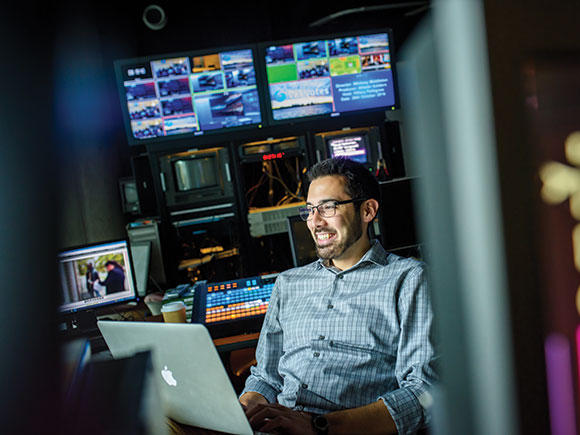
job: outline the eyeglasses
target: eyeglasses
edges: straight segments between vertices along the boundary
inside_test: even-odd
[[[369,198],[358,198],[354,199],[340,201],[328,201],[323,203],[316,206],[311,206],[309,205],[298,209],[301,219],[305,221],[309,220],[313,217],[315,208],[321,217],[329,218],[335,216],[337,206],[339,205],[351,203],[360,202],[367,200]]]

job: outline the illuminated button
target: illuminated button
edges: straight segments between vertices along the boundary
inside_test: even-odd
[[[313,355],[314,357],[318,358],[320,355],[320,353],[318,352],[314,352]]]

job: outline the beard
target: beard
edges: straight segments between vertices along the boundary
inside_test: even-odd
[[[362,219],[359,213],[355,213],[355,217],[353,223],[347,230],[345,238],[342,240],[338,241],[326,246],[319,246],[316,237],[314,237],[316,247],[316,251],[319,258],[326,260],[340,258],[354,243],[360,239],[363,233]],[[328,227],[316,229],[316,232],[335,232],[332,228]]]

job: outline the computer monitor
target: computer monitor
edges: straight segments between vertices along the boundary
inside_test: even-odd
[[[221,132],[235,128],[260,128],[262,120],[257,84],[253,45],[239,47],[208,50],[121,60],[115,62],[116,73],[127,137],[129,144],[135,145],[147,142],[197,136],[210,132]]]
[[[318,258],[314,241],[305,221],[302,220],[300,216],[290,216],[287,218],[288,226],[288,233],[290,241],[291,250],[293,263],[295,267],[302,266],[317,260]]]
[[[375,126],[369,126],[367,127],[345,128],[340,130],[326,131],[315,134],[315,150],[318,161],[334,157],[344,157],[358,162],[362,164],[370,170],[374,170],[381,154],[381,133],[379,127]]]
[[[72,315],[81,323],[80,328],[94,329],[95,310],[108,305],[135,300],[137,296],[137,291],[129,245],[126,240],[119,240],[110,242],[88,245],[62,251],[58,257],[58,262],[61,296],[59,311],[62,315]],[[90,315],[82,315],[90,312]]]
[[[354,134],[356,135],[351,135],[329,138],[327,142],[331,158],[338,157],[345,157],[360,163],[366,163],[368,160],[368,141],[366,135]]]
[[[392,35],[389,29],[374,31],[338,34],[314,38],[299,38],[262,44],[260,56],[265,61],[269,98],[265,98],[271,123],[278,124],[324,117],[335,117],[345,113],[392,110],[398,106],[396,87],[396,78],[392,47]]]

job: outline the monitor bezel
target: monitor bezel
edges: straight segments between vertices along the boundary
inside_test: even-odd
[[[364,29],[353,31],[338,32],[316,35],[308,35],[299,37],[263,42],[258,45],[257,55],[263,75],[263,79],[262,83],[263,88],[262,92],[264,100],[263,111],[266,117],[265,120],[268,126],[276,126],[309,123],[313,123],[327,119],[344,119],[346,123],[348,118],[363,115],[369,113],[386,112],[396,110],[400,108],[396,62],[396,55],[394,51],[394,41],[392,28],[382,28]],[[273,45],[285,45],[306,42],[311,42],[324,39],[325,40],[348,37],[369,35],[387,33],[389,42],[389,49],[391,68],[393,79],[394,104],[389,106],[382,106],[374,108],[355,110],[343,112],[334,112],[318,115],[275,120],[272,107],[270,93],[270,86],[267,76],[267,66],[265,58],[267,48]]]
[[[133,290],[131,296],[127,296],[119,299],[114,299],[103,301],[99,303],[63,309],[63,303],[59,301],[57,310],[60,316],[74,316],[84,312],[97,311],[101,309],[112,305],[123,304],[140,300],[136,283],[135,273],[131,250],[131,244],[127,238],[124,238],[73,246],[66,248],[60,250],[57,256],[57,267],[60,275],[60,259],[63,254],[78,251],[86,250],[103,246],[125,243],[130,268],[125,265],[126,278],[130,278],[129,288]],[[63,284],[59,281],[59,292],[63,292]],[[129,268],[130,273],[126,273]]]
[[[257,44],[242,44],[232,46],[212,47],[201,49],[149,55],[139,57],[119,59],[114,61],[114,67],[117,89],[122,115],[126,139],[130,146],[139,146],[185,140],[190,140],[189,144],[194,144],[202,137],[223,135],[232,132],[259,130],[266,125],[264,108],[265,98],[261,84],[264,80],[261,66],[259,61]],[[138,63],[151,62],[157,60],[181,57],[195,57],[221,53],[230,51],[247,50],[251,50],[256,78],[256,90],[260,107],[261,122],[250,124],[206,130],[142,139],[136,139],[133,135],[125,91],[124,83],[123,68]],[[188,72],[188,80],[192,73]]]

